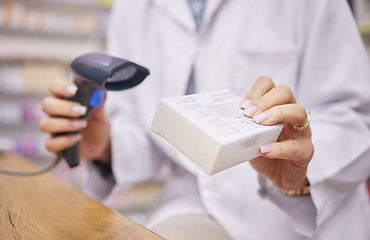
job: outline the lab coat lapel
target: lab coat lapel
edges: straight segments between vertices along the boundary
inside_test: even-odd
[[[159,7],[163,9],[165,13],[169,14],[175,21],[186,29],[190,31],[195,31],[196,29],[195,21],[194,20],[188,3],[187,0],[153,0],[154,4],[158,5]]]

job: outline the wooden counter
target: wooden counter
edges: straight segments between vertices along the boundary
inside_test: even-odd
[[[0,239],[116,239],[133,239],[137,240],[150,239],[164,239],[122,215],[106,207],[100,203],[86,196],[79,191],[63,183],[56,178],[49,174],[29,177],[21,177],[5,175],[0,175]],[[0,153],[0,168],[4,169],[8,169],[28,171],[37,169],[35,165],[25,159],[9,154]]]

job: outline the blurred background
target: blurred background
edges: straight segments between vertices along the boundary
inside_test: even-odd
[[[30,158],[38,164],[43,166],[49,164],[54,156],[46,151],[43,142],[48,136],[38,129],[38,121],[43,115],[41,108],[41,101],[48,93],[48,86],[51,81],[59,79],[70,80],[70,71],[69,64],[75,57],[81,54],[94,51],[105,52],[105,31],[112,1],[104,0],[0,0],[0,151],[11,151]],[[52,172],[64,180],[79,185],[83,184],[81,180],[85,178],[83,166],[72,171],[63,171],[64,167],[63,164]]]
[[[88,52],[104,52],[106,43],[106,27],[113,0],[0,0],[0,152],[10,152],[30,159],[41,167],[49,166],[56,156],[47,152],[44,146],[44,140],[49,136],[39,130],[38,121],[44,115],[41,108],[41,100],[48,95],[48,86],[50,82],[58,79],[67,80],[71,79],[71,74],[69,65],[75,57]],[[120,197],[120,201],[125,200],[120,210],[133,216],[146,209],[155,199],[160,189],[161,185],[157,183],[148,183],[136,187]],[[80,189],[84,187],[87,177],[87,166],[82,162],[78,167],[70,169],[63,160],[51,173],[66,183]]]
[[[38,127],[38,121],[43,115],[41,108],[41,101],[48,94],[47,89],[50,82],[57,79],[70,79],[69,63],[78,55],[93,51],[104,52],[106,40],[105,36],[106,26],[113,0],[0,0],[0,152],[12,152],[28,158],[41,166],[49,165],[55,157],[44,149],[44,141],[48,136],[40,131]],[[350,0],[349,3],[352,9],[365,44],[370,55],[370,0]],[[63,161],[52,171],[54,175],[67,183],[82,189],[87,176],[86,166],[82,164],[74,169],[69,169]],[[148,188],[141,186],[124,197],[128,199],[126,209],[144,209],[156,195],[160,187],[155,184]]]

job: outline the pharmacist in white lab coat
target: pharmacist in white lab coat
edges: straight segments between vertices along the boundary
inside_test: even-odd
[[[157,205],[148,214],[145,225],[169,239],[190,239],[189,234],[199,234],[201,239],[338,239],[370,240],[370,214],[365,182],[370,172],[370,74],[368,60],[353,18],[345,0],[255,0],[208,0],[204,7],[199,0],[190,9],[188,0],[116,0],[109,26],[108,45],[110,54],[131,60],[150,68],[151,75],[139,86],[126,92],[108,93],[105,109],[110,114],[110,126],[102,110],[98,109],[89,120],[82,139],[81,152],[82,157],[104,161],[112,166],[113,178],[105,177],[91,164],[91,178],[89,182],[89,194],[118,210],[125,203],[116,199],[134,184],[160,177],[165,178],[166,184]],[[204,174],[150,131],[150,125],[158,102],[161,98],[178,96],[194,91],[203,92],[229,88],[245,100],[241,103],[246,113],[265,125],[284,122],[286,126],[278,142],[261,148],[265,156],[252,161],[254,168],[247,162],[211,176]],[[49,133],[70,131],[85,126],[87,122],[50,117],[40,121],[41,129]],[[52,116],[61,115],[75,116],[83,113],[85,108],[69,103],[72,108],[67,108],[67,103],[56,98],[46,98],[43,104],[44,110]],[[50,151],[57,152],[81,139],[80,135],[49,138],[46,143]],[[296,171],[274,168],[271,175],[259,165],[275,162],[274,157],[291,159],[284,162],[296,164]],[[72,96],[76,89],[71,83],[55,82],[50,91],[56,96]],[[281,190],[304,188],[309,180],[311,195],[293,197],[284,195]],[[307,118],[305,108],[311,113],[312,120],[308,128],[299,131],[292,128],[304,125]]]

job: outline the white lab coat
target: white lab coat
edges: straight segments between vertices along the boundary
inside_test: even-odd
[[[110,54],[134,61],[149,68],[151,75],[139,86],[126,92],[108,93],[107,108],[111,115],[113,168],[115,184],[99,181],[99,177],[92,174],[90,194],[112,207],[119,209],[124,202],[117,201],[117,195],[136,183],[162,176],[168,181],[157,206],[150,213],[145,224],[149,227],[170,216],[189,213],[208,214],[217,220],[234,239],[293,239],[352,239],[361,240],[370,239],[370,210],[364,182],[370,172],[369,156],[370,140],[370,72],[367,57],[354,21],[345,0],[208,0],[201,26],[198,33],[186,0],[116,0],[108,32],[108,45]],[[180,96],[185,92],[191,69],[195,65],[195,77],[197,93],[228,88],[241,97],[247,93],[256,79],[264,74],[270,76],[277,85],[286,84],[292,89],[298,102],[311,111],[313,139],[315,154],[309,166],[307,175],[311,185],[312,197],[285,197],[266,179],[258,175],[247,162],[212,176],[205,175],[149,130],[158,101],[162,98]]]

